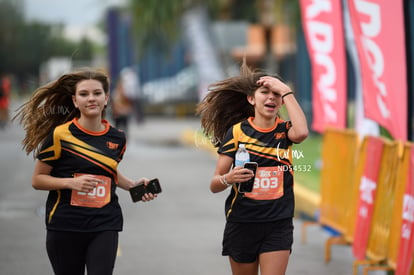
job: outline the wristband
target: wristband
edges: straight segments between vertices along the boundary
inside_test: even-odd
[[[229,184],[226,179],[226,174],[219,177],[219,179],[220,183],[228,187],[232,185],[233,184]]]
[[[284,99],[284,97],[288,95],[293,94],[293,92],[287,92],[289,93],[285,93],[284,96],[283,94],[281,98]]]

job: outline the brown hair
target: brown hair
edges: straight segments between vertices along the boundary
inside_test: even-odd
[[[254,108],[247,100],[248,95],[253,96],[255,91],[259,88],[256,82],[262,77],[266,75],[265,73],[251,70],[244,61],[241,66],[240,71],[240,75],[228,78],[210,85],[209,92],[203,100],[197,105],[197,113],[201,118],[201,124],[203,131],[211,140],[214,146],[219,146],[227,131],[231,126],[254,115]]]
[[[26,133],[25,137],[22,142],[23,146],[27,154],[33,152],[35,157],[42,143],[49,133],[57,126],[71,120],[76,117],[80,117],[80,111],[73,105],[72,96],[75,95],[77,85],[80,81],[92,79],[101,82],[105,93],[109,93],[109,77],[102,71],[91,70],[87,69],[81,71],[65,74],[58,79],[42,86],[36,89],[31,97],[28,101],[18,108],[17,113],[12,120],[18,119],[20,124],[22,125]],[[101,115],[104,116],[105,112]]]

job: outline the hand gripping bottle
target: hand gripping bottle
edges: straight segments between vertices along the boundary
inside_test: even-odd
[[[249,154],[245,147],[245,144],[239,144],[239,146],[235,156],[235,166],[239,166],[243,167],[245,162],[249,162],[250,160]]]

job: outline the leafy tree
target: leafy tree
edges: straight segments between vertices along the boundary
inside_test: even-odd
[[[94,45],[90,40],[85,37],[84,36],[76,46],[76,51],[73,55],[73,59],[76,60],[84,61],[85,60],[90,60],[94,53]]]
[[[137,47],[144,50],[148,47],[151,41],[155,41],[162,42],[157,44],[166,46],[164,50],[168,50],[168,44],[178,38],[180,34],[181,17],[186,10],[197,5],[208,5],[212,13],[216,12],[216,8],[222,0],[209,0],[205,1],[201,0],[190,0],[186,1],[178,0],[171,0],[167,1],[159,0],[130,0],[129,3],[128,9],[132,14],[135,33],[139,34],[136,37]]]
[[[20,32],[24,26],[21,4],[21,1],[0,0],[0,33],[3,35],[0,35],[0,73],[4,73],[10,70],[8,68],[10,64],[13,52],[17,46],[17,40]]]

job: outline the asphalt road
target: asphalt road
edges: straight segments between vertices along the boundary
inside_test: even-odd
[[[181,132],[186,129],[199,129],[198,119],[148,118],[144,124],[131,124],[129,134],[127,151],[119,169],[126,175],[132,178],[138,178],[144,176],[149,178],[158,177],[164,190],[156,200],[146,203],[132,203],[128,193],[123,190],[118,190],[124,215],[124,229],[120,236],[120,244],[114,274],[123,275],[129,274],[168,275],[178,274],[183,275],[195,274],[200,275],[231,274],[227,258],[221,256],[221,242],[224,225],[224,200],[228,193],[213,194],[208,190],[209,181],[215,166],[215,156],[200,148],[200,140],[191,145],[181,143]],[[32,190],[31,185],[31,176],[34,164],[33,158],[22,151],[20,143],[23,137],[23,130],[17,124],[10,124],[0,134],[0,274],[5,275],[47,275],[52,273],[45,249],[44,203],[48,192]],[[344,275],[352,274],[352,264],[353,260],[350,248],[346,246],[337,246],[332,249],[332,261],[327,265],[323,261],[325,240],[329,235],[317,226],[308,228],[308,244],[300,244],[301,220],[295,218],[295,241],[288,269],[287,275],[327,274]]]

